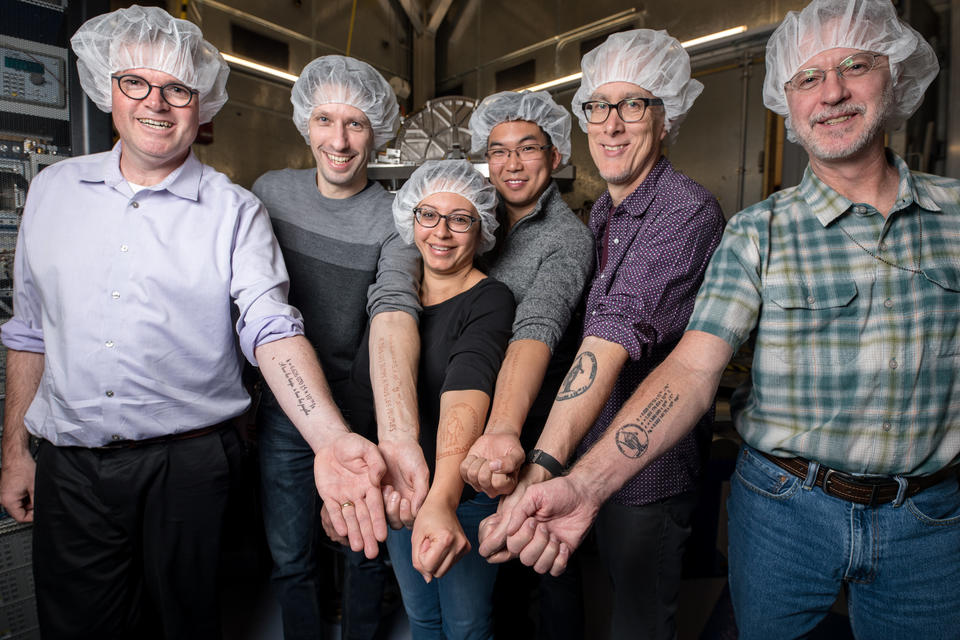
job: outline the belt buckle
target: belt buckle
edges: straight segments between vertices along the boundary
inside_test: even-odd
[[[832,477],[836,472],[834,469],[828,468],[825,473],[823,478],[821,482],[821,487],[826,495],[833,495],[830,491],[830,481]]]
[[[870,507],[875,507],[879,502],[879,486],[876,484],[859,482],[848,474],[832,469],[828,468],[825,473],[821,483],[821,487],[825,494],[856,503],[865,504]],[[830,481],[834,475],[854,485],[866,486],[870,486],[870,495],[869,500],[865,502],[842,495],[832,493],[830,489],[831,485]]]

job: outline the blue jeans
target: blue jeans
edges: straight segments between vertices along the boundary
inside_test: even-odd
[[[414,640],[486,640],[492,638],[492,596],[498,566],[489,563],[477,553],[479,522],[496,511],[498,501],[481,494],[458,506],[457,515],[471,546],[471,550],[452,567],[442,578],[426,583],[420,573],[413,568],[411,553],[411,531],[407,529],[389,530],[387,544]]]
[[[906,500],[900,507],[890,503],[871,508],[824,494],[820,488],[811,488],[746,446],[740,452],[728,502],[729,524],[729,577],[731,593],[741,640],[805,637],[828,612],[841,588],[846,588],[851,625],[856,637],[865,639],[906,640],[956,639],[960,630],[960,487],[955,476]]]
[[[272,582],[281,608],[285,640],[315,639],[323,637],[323,623],[320,604],[321,580],[333,581],[333,571],[321,572],[320,554],[331,553],[322,546],[319,519],[320,502],[313,474],[314,455],[312,450],[269,393],[265,393],[258,414],[259,448],[264,522],[267,540],[274,563]],[[344,548],[347,578],[344,583],[342,633],[343,640],[360,640],[374,637],[379,622],[381,597],[387,569],[379,558],[369,561],[361,554]]]

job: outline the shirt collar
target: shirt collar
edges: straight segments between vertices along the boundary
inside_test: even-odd
[[[203,170],[203,165],[196,157],[191,149],[185,161],[173,171],[160,183],[147,188],[154,191],[165,190],[181,198],[197,201]],[[88,182],[101,182],[114,189],[126,191],[127,180],[121,173],[119,165],[122,146],[122,142],[118,141],[109,154],[104,155],[102,161],[84,165],[80,170],[80,180]]]
[[[666,157],[662,155],[638,187],[624,199],[617,208],[622,208],[635,217],[642,216],[646,211],[657,194],[659,181],[662,176],[672,165]],[[608,189],[598,202],[606,210],[610,210],[612,206],[612,199]]]
[[[641,184],[622,201],[618,207],[613,207],[609,190],[605,191],[592,207],[588,225],[596,235],[615,209],[623,209],[632,216],[637,217],[644,215],[657,194],[659,182],[664,173],[673,167],[667,157],[661,156]]]
[[[803,179],[798,188],[799,193],[822,225],[826,226],[848,210],[853,204],[850,200],[840,194],[818,178],[808,164]],[[915,203],[924,209],[937,212],[941,210],[928,192],[926,185],[917,181],[904,161],[890,150],[886,149],[887,160],[897,169],[899,176],[898,194],[895,208],[899,210]]]

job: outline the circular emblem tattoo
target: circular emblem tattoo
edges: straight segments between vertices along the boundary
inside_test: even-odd
[[[555,398],[559,401],[568,400],[584,393],[592,386],[597,374],[597,361],[595,356],[592,352],[584,351],[578,357],[572,366],[564,380],[560,390]]]
[[[620,451],[625,457],[632,458],[639,458],[648,449],[648,435],[642,428],[634,424],[628,424],[619,429],[617,433],[616,442]]]

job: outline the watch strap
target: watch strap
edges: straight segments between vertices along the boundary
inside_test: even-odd
[[[552,477],[557,477],[563,475],[564,471],[564,466],[555,458],[549,454],[539,449],[533,449],[529,451],[526,459],[528,463],[539,465],[551,473]]]

